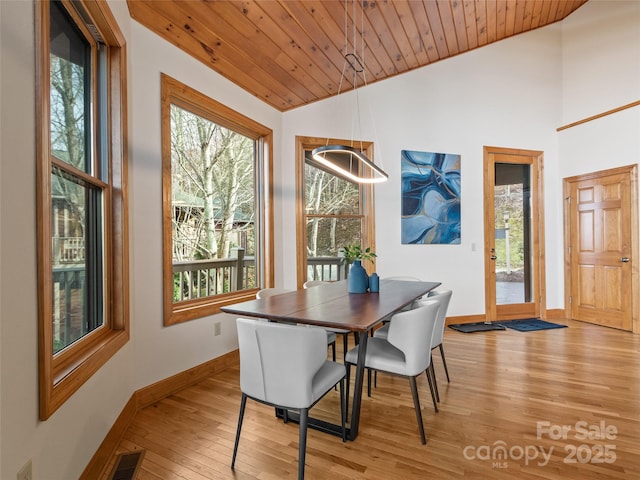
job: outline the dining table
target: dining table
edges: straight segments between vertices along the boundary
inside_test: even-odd
[[[247,301],[222,307],[223,312],[243,317],[256,317],[270,320],[344,330],[348,330],[357,334],[359,344],[351,414],[346,434],[347,440],[354,440],[358,436],[367,344],[367,340],[374,328],[394,314],[439,286],[440,282],[420,281],[407,281],[382,278],[379,283],[379,292],[349,293],[348,280],[332,282],[306,289],[300,289],[266,298]],[[342,426],[314,418],[309,418],[309,427],[342,437]],[[295,421],[295,417],[290,414],[286,417]]]

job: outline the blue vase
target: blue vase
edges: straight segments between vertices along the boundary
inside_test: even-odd
[[[361,264],[361,260],[355,260],[352,265],[349,272],[348,283],[348,289],[349,293],[367,293],[368,286],[369,282],[369,278],[365,270]]]
[[[369,279],[369,288],[370,292],[375,293],[379,292],[379,277],[376,272],[372,273]]]

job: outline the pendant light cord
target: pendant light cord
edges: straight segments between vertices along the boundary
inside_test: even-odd
[[[371,160],[369,160],[364,152],[364,142],[362,138],[362,125],[358,87],[358,74],[363,73],[363,86],[367,86],[366,69],[364,61],[365,50],[364,35],[364,0],[361,0],[360,37],[360,58],[358,54],[358,29],[356,0],[344,0],[344,31],[345,41],[343,66],[336,96],[341,94],[348,66],[353,69],[353,83],[355,110],[352,114],[350,146],[338,145],[330,145],[330,139],[327,137],[325,146],[315,148],[312,152],[313,159],[352,181],[359,183],[378,183],[388,180],[388,175]],[[349,53],[349,24],[348,1],[352,1],[353,50]],[[374,138],[378,138],[371,106],[368,106],[374,133]],[[354,134],[357,122],[360,149],[356,149],[353,144],[356,143]],[[348,171],[344,167],[345,157],[348,164]],[[370,147],[375,150],[375,141]],[[327,155],[336,156],[336,158],[327,158]],[[361,175],[365,171],[369,174]]]

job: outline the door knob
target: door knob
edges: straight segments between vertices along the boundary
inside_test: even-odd
[[[497,258],[497,256],[495,255],[491,255],[490,258],[492,260],[496,260]],[[628,262],[628,259],[627,260]]]
[[[619,260],[624,263],[627,263],[631,260],[627,257],[623,257]]]

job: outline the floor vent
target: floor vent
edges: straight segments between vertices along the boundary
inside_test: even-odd
[[[138,470],[140,464],[144,454],[144,450],[138,450],[140,451],[129,452],[125,452],[117,455],[115,465],[109,480],[135,480]]]

